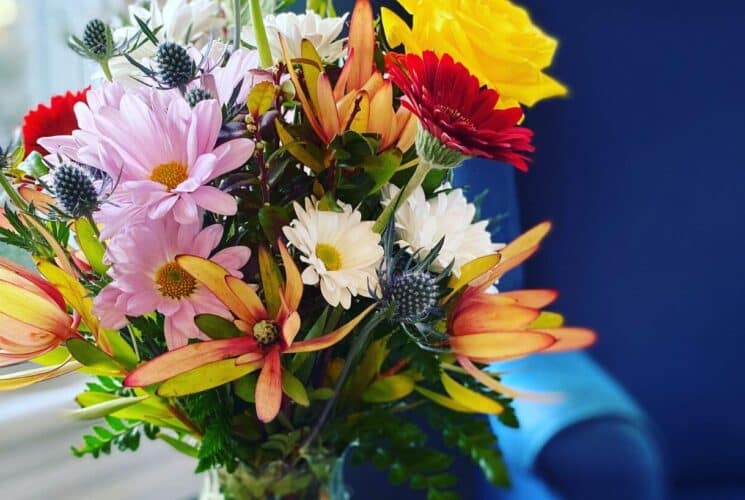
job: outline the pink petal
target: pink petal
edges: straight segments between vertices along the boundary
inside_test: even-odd
[[[227,194],[212,186],[204,186],[190,194],[196,204],[205,209],[212,212],[223,215],[234,215],[237,211],[237,202],[232,196]]]

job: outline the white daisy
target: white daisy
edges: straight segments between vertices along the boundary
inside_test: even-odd
[[[487,229],[488,221],[473,222],[476,212],[476,207],[466,199],[461,189],[450,189],[446,184],[430,201],[426,199],[423,189],[419,187],[396,212],[395,221],[397,244],[411,252],[417,251],[428,252],[444,237],[444,244],[432,266],[434,271],[442,271],[453,261],[453,273],[458,276],[462,266],[473,259],[492,253],[504,247],[504,244],[494,244]],[[400,189],[390,183],[383,190],[383,202],[386,206]]]
[[[377,268],[384,254],[383,248],[379,244],[381,236],[372,230],[373,221],[362,221],[360,212],[353,210],[351,205],[340,203],[342,212],[324,211],[318,210],[316,201],[306,197],[304,210],[298,203],[294,203],[296,218],[290,225],[283,228],[284,233],[291,245],[298,249],[301,254],[300,260],[308,265],[302,273],[303,283],[310,285],[320,284],[321,294],[332,307],[340,304],[346,309],[350,308],[352,297],[359,295],[369,297],[369,290],[374,290],[378,287]]]
[[[142,20],[152,29],[160,28],[157,34],[159,40],[168,40],[183,44],[190,43],[200,48],[209,41],[211,34],[215,34],[225,23],[224,16],[220,15],[219,3],[209,0],[166,0],[162,8],[155,2],[151,2],[149,10],[136,4],[129,7],[130,25],[113,30],[115,45],[132,39],[138,32],[136,17]],[[124,57],[115,57],[110,60],[109,64],[113,80],[128,86],[135,86],[140,84],[131,77],[142,78],[141,72]],[[129,54],[133,59],[146,66],[150,66],[157,47],[148,41],[144,41],[138,48]],[[103,73],[99,71],[94,77],[103,78]],[[142,34],[139,40],[143,40]]]
[[[347,14],[340,17],[324,18],[309,9],[305,14],[299,14],[288,12],[275,15],[268,15],[264,17],[265,26],[273,60],[277,62],[283,59],[279,38],[279,33],[285,38],[290,56],[295,59],[301,57],[301,43],[304,38],[311,42],[324,62],[333,62],[339,60],[344,51],[344,39],[338,39],[343,29]],[[246,26],[242,31],[242,40],[252,46],[257,46],[253,26]]]

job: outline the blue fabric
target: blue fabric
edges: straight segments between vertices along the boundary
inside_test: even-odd
[[[528,124],[535,129],[538,148],[532,172],[519,178],[522,219],[526,226],[551,216],[556,229],[528,268],[528,283],[552,285],[563,292],[557,307],[573,322],[595,326],[601,335],[590,353],[632,394],[658,426],[675,495],[716,495],[719,490],[745,498],[745,392],[741,388],[744,340],[742,314],[745,297],[743,261],[745,197],[745,114],[742,106],[745,72],[742,62],[744,2],[701,2],[690,0],[567,1],[523,0],[537,22],[560,40],[560,48],[551,71],[573,89],[570,99],[544,102],[529,111]],[[737,48],[738,62],[725,56]]]

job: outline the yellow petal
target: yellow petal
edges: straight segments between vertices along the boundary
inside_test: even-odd
[[[443,371],[441,374],[441,381],[447,393],[457,402],[475,412],[490,414],[499,414],[503,412],[502,405],[486,396],[463,386],[458,383]]]
[[[487,272],[498,264],[503,257],[499,254],[492,254],[480,257],[468,262],[461,267],[459,276],[451,276],[448,286],[452,290],[442,302],[447,302],[464,287],[472,281]]]
[[[419,386],[415,386],[414,390],[434,402],[444,407],[457,412],[466,413],[476,413],[467,406],[461,404],[453,399],[435,392]]]
[[[56,287],[73,310],[77,311],[80,315],[83,321],[93,335],[98,339],[99,331],[99,322],[97,317],[93,313],[93,300],[89,292],[80,284],[78,280],[58,267],[47,261],[42,261],[37,264],[38,271],[52,284]]]

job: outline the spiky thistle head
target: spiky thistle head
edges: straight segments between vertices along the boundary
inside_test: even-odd
[[[195,63],[184,47],[174,42],[164,41],[158,47],[154,59],[157,69],[157,74],[159,82],[164,86],[170,88],[183,87],[194,78],[196,71],[196,67]]]
[[[199,102],[206,100],[212,99],[215,97],[206,89],[197,87],[190,90],[186,92],[185,97],[188,103],[192,108],[196,106]]]
[[[86,48],[95,56],[102,57],[107,54],[109,48],[108,27],[104,22],[99,19],[93,19],[87,23],[84,29],[82,41]]]
[[[54,169],[53,174],[53,186],[56,198],[62,210],[68,215],[72,217],[77,218],[90,215],[98,207],[99,197],[92,178],[84,169],[77,165],[71,164],[63,164]]]
[[[434,273],[430,270],[432,263],[437,257],[444,244],[444,238],[428,252],[414,251],[407,249],[395,248],[393,241],[393,228],[390,224],[384,235],[383,241],[386,254],[384,266],[379,273],[379,278],[382,289],[382,300],[393,307],[393,321],[408,324],[414,324],[421,321],[431,314],[439,314],[439,299],[444,295],[444,289],[441,282],[451,274],[452,264],[440,273]]]

